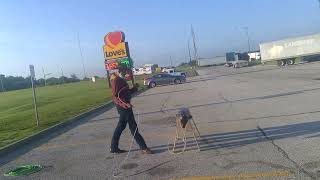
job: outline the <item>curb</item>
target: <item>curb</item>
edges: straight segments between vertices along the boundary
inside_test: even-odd
[[[0,158],[4,157],[9,154],[27,145],[29,145],[36,142],[40,139],[57,132],[62,129],[72,125],[87,117],[98,113],[103,110],[108,110],[114,106],[112,102],[113,101],[108,101],[107,103],[90,110],[87,111],[69,119],[63,122],[57,124],[53,126],[49,127],[34,134],[18,141],[8,145],[0,149]]]

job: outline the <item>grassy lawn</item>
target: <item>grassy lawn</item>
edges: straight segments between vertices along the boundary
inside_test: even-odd
[[[54,125],[78,114],[87,111],[105,103],[111,99],[111,89],[109,89],[106,80],[100,79],[95,83],[88,81],[84,81],[80,82],[54,86],[41,87],[36,89],[37,92],[38,108],[40,120],[40,125],[37,129],[34,117],[34,113],[32,93],[31,89],[26,89],[1,93],[0,94],[0,148],[4,146],[17,141],[34,133]],[[140,87],[143,87],[143,79],[137,78],[136,82],[140,84]]]

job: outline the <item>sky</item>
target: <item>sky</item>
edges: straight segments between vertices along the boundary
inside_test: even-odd
[[[190,30],[192,25],[195,32],[199,57],[207,58],[222,55],[231,51],[248,51],[247,39],[244,27],[248,27],[251,46],[251,50],[258,50],[258,43],[285,38],[312,34],[320,32],[320,2],[316,0],[172,0],[124,0],[120,1],[98,0],[55,0],[51,1],[35,0],[1,0],[0,5],[0,74],[19,76],[29,76],[29,64],[34,64],[37,78],[41,78],[43,74],[42,70],[56,77],[61,76],[61,69],[66,77],[73,73],[83,78],[83,71],[77,37],[78,33],[82,50],[86,74],[90,76],[96,75],[101,76],[105,75],[103,54],[102,47],[104,43],[103,38],[106,33],[120,30],[126,34],[126,40],[129,44],[131,57],[137,67],[147,63],[155,63],[163,66],[171,64],[170,56],[174,65],[189,61],[188,48],[188,42],[191,36]]]

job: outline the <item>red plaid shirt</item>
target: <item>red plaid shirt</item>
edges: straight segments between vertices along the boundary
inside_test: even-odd
[[[112,99],[115,105],[125,109],[128,109],[127,104],[130,104],[132,94],[138,90],[136,89],[138,88],[134,87],[130,89],[128,83],[122,78],[116,75],[115,76],[111,82],[112,90]]]

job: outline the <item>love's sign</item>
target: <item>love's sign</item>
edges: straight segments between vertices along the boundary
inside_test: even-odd
[[[105,66],[106,70],[109,70],[118,69],[118,65],[121,64],[130,69],[132,65],[130,57],[128,44],[125,40],[125,35],[124,33],[120,31],[115,31],[117,32],[110,32],[105,35],[104,40],[105,45],[103,47],[105,62]]]
[[[103,47],[104,52],[105,56],[104,56],[106,61],[129,57],[129,52],[128,45],[125,41],[125,36],[123,32],[119,31],[115,32],[111,32],[107,34],[104,38],[104,42],[105,44]]]
[[[125,36],[123,32],[119,31],[117,32],[111,32],[107,34],[104,38],[105,45],[111,48],[112,48],[116,47],[119,43],[123,43],[125,39]]]
[[[106,45],[104,47],[105,60],[112,60],[121,58],[125,58],[128,57],[128,53],[127,46],[125,42],[120,42],[122,43],[118,43],[115,47],[114,45],[112,49],[110,46]]]

